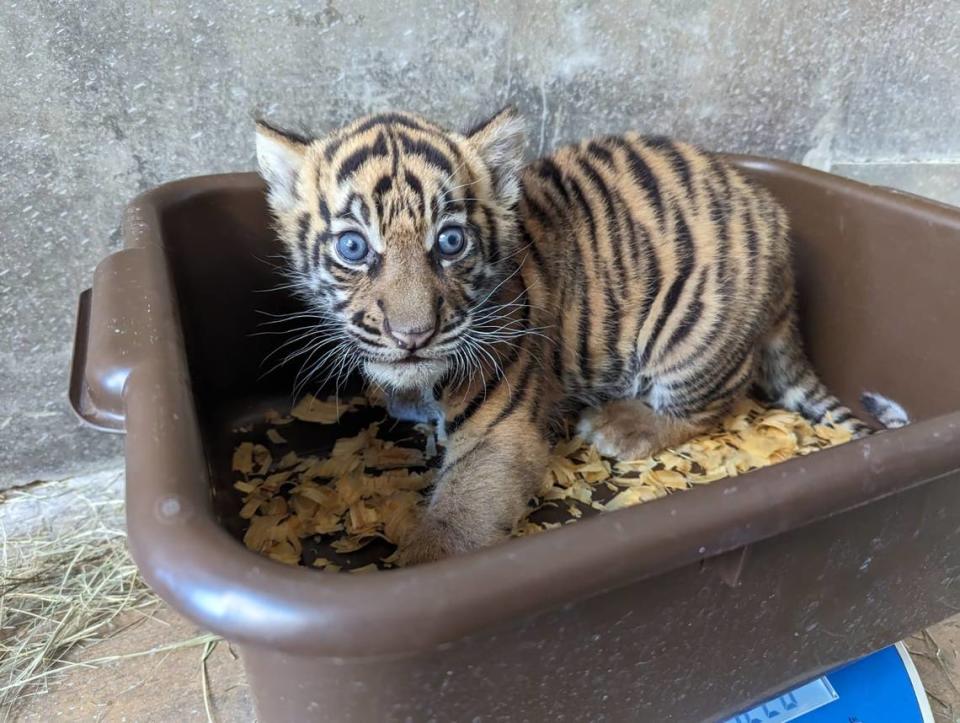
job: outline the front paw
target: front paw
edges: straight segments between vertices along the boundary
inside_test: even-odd
[[[602,455],[622,460],[635,460],[647,458],[657,450],[653,433],[645,427],[641,419],[634,415],[618,414],[607,407],[588,409],[584,411],[577,425],[578,435],[595,446]]]
[[[424,513],[417,525],[398,543],[397,560],[400,567],[430,562],[491,545],[508,538],[508,532],[501,531],[476,519],[469,524],[460,525],[447,518]]]
[[[452,533],[449,525],[440,520],[424,516],[414,528],[398,544],[397,559],[399,566],[408,566],[435,561],[450,556],[458,551],[457,539]]]

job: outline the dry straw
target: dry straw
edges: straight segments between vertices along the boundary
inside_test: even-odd
[[[101,657],[83,656],[81,648],[103,640],[148,617],[159,601],[137,574],[137,568],[126,550],[126,537],[122,522],[122,499],[94,500],[79,493],[58,515],[55,528],[48,524],[9,536],[0,528],[0,673],[0,720],[9,720],[29,697],[44,693],[57,677],[70,669],[98,667],[127,659],[213,643],[215,636],[206,635],[134,653]],[[12,494],[19,503],[26,496],[38,494],[34,489]],[[40,504],[49,503],[49,498],[38,495]]]

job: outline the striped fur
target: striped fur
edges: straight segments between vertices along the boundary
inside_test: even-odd
[[[543,478],[552,424],[565,414],[580,413],[580,431],[609,455],[637,458],[684,441],[714,423],[753,385],[784,406],[819,422],[828,418],[851,427],[858,437],[869,430],[822,385],[803,353],[798,333],[787,215],[767,191],[750,182],[718,157],[683,143],[632,134],[595,138],[522,166],[522,123],[509,108],[466,134],[450,132],[414,115],[395,113],[364,118],[321,139],[310,140],[258,125],[258,158],[299,289],[338,342],[340,366],[360,365],[369,379],[392,394],[391,410],[404,416],[441,418],[449,438],[440,478],[418,532],[402,549],[409,561],[427,560],[493,543],[507,534]],[[369,246],[361,262],[348,262],[338,248],[347,233],[359,233]],[[456,234],[462,232],[466,248],[453,259],[442,254]]]

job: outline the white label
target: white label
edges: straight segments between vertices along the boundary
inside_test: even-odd
[[[724,723],[767,723],[772,720],[781,723],[787,723],[838,699],[838,695],[825,676],[817,679],[775,698],[765,702],[745,712],[721,722]]]

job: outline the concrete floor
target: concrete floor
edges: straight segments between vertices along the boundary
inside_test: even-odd
[[[957,655],[960,648],[960,615],[919,634],[911,637],[906,642],[927,692],[936,723],[960,723],[960,660]]]
[[[75,668],[63,675],[46,693],[30,697],[16,713],[17,721],[134,721],[139,722],[208,721],[202,682],[201,659],[205,651],[203,644],[124,659],[119,662],[92,669]],[[103,642],[85,649],[79,659],[126,655],[176,645],[204,634],[161,603],[150,617],[129,615],[118,621],[118,628],[129,626]],[[254,721],[255,717],[240,661],[227,643],[219,642],[207,658],[206,671],[209,688],[210,714],[215,721]]]

